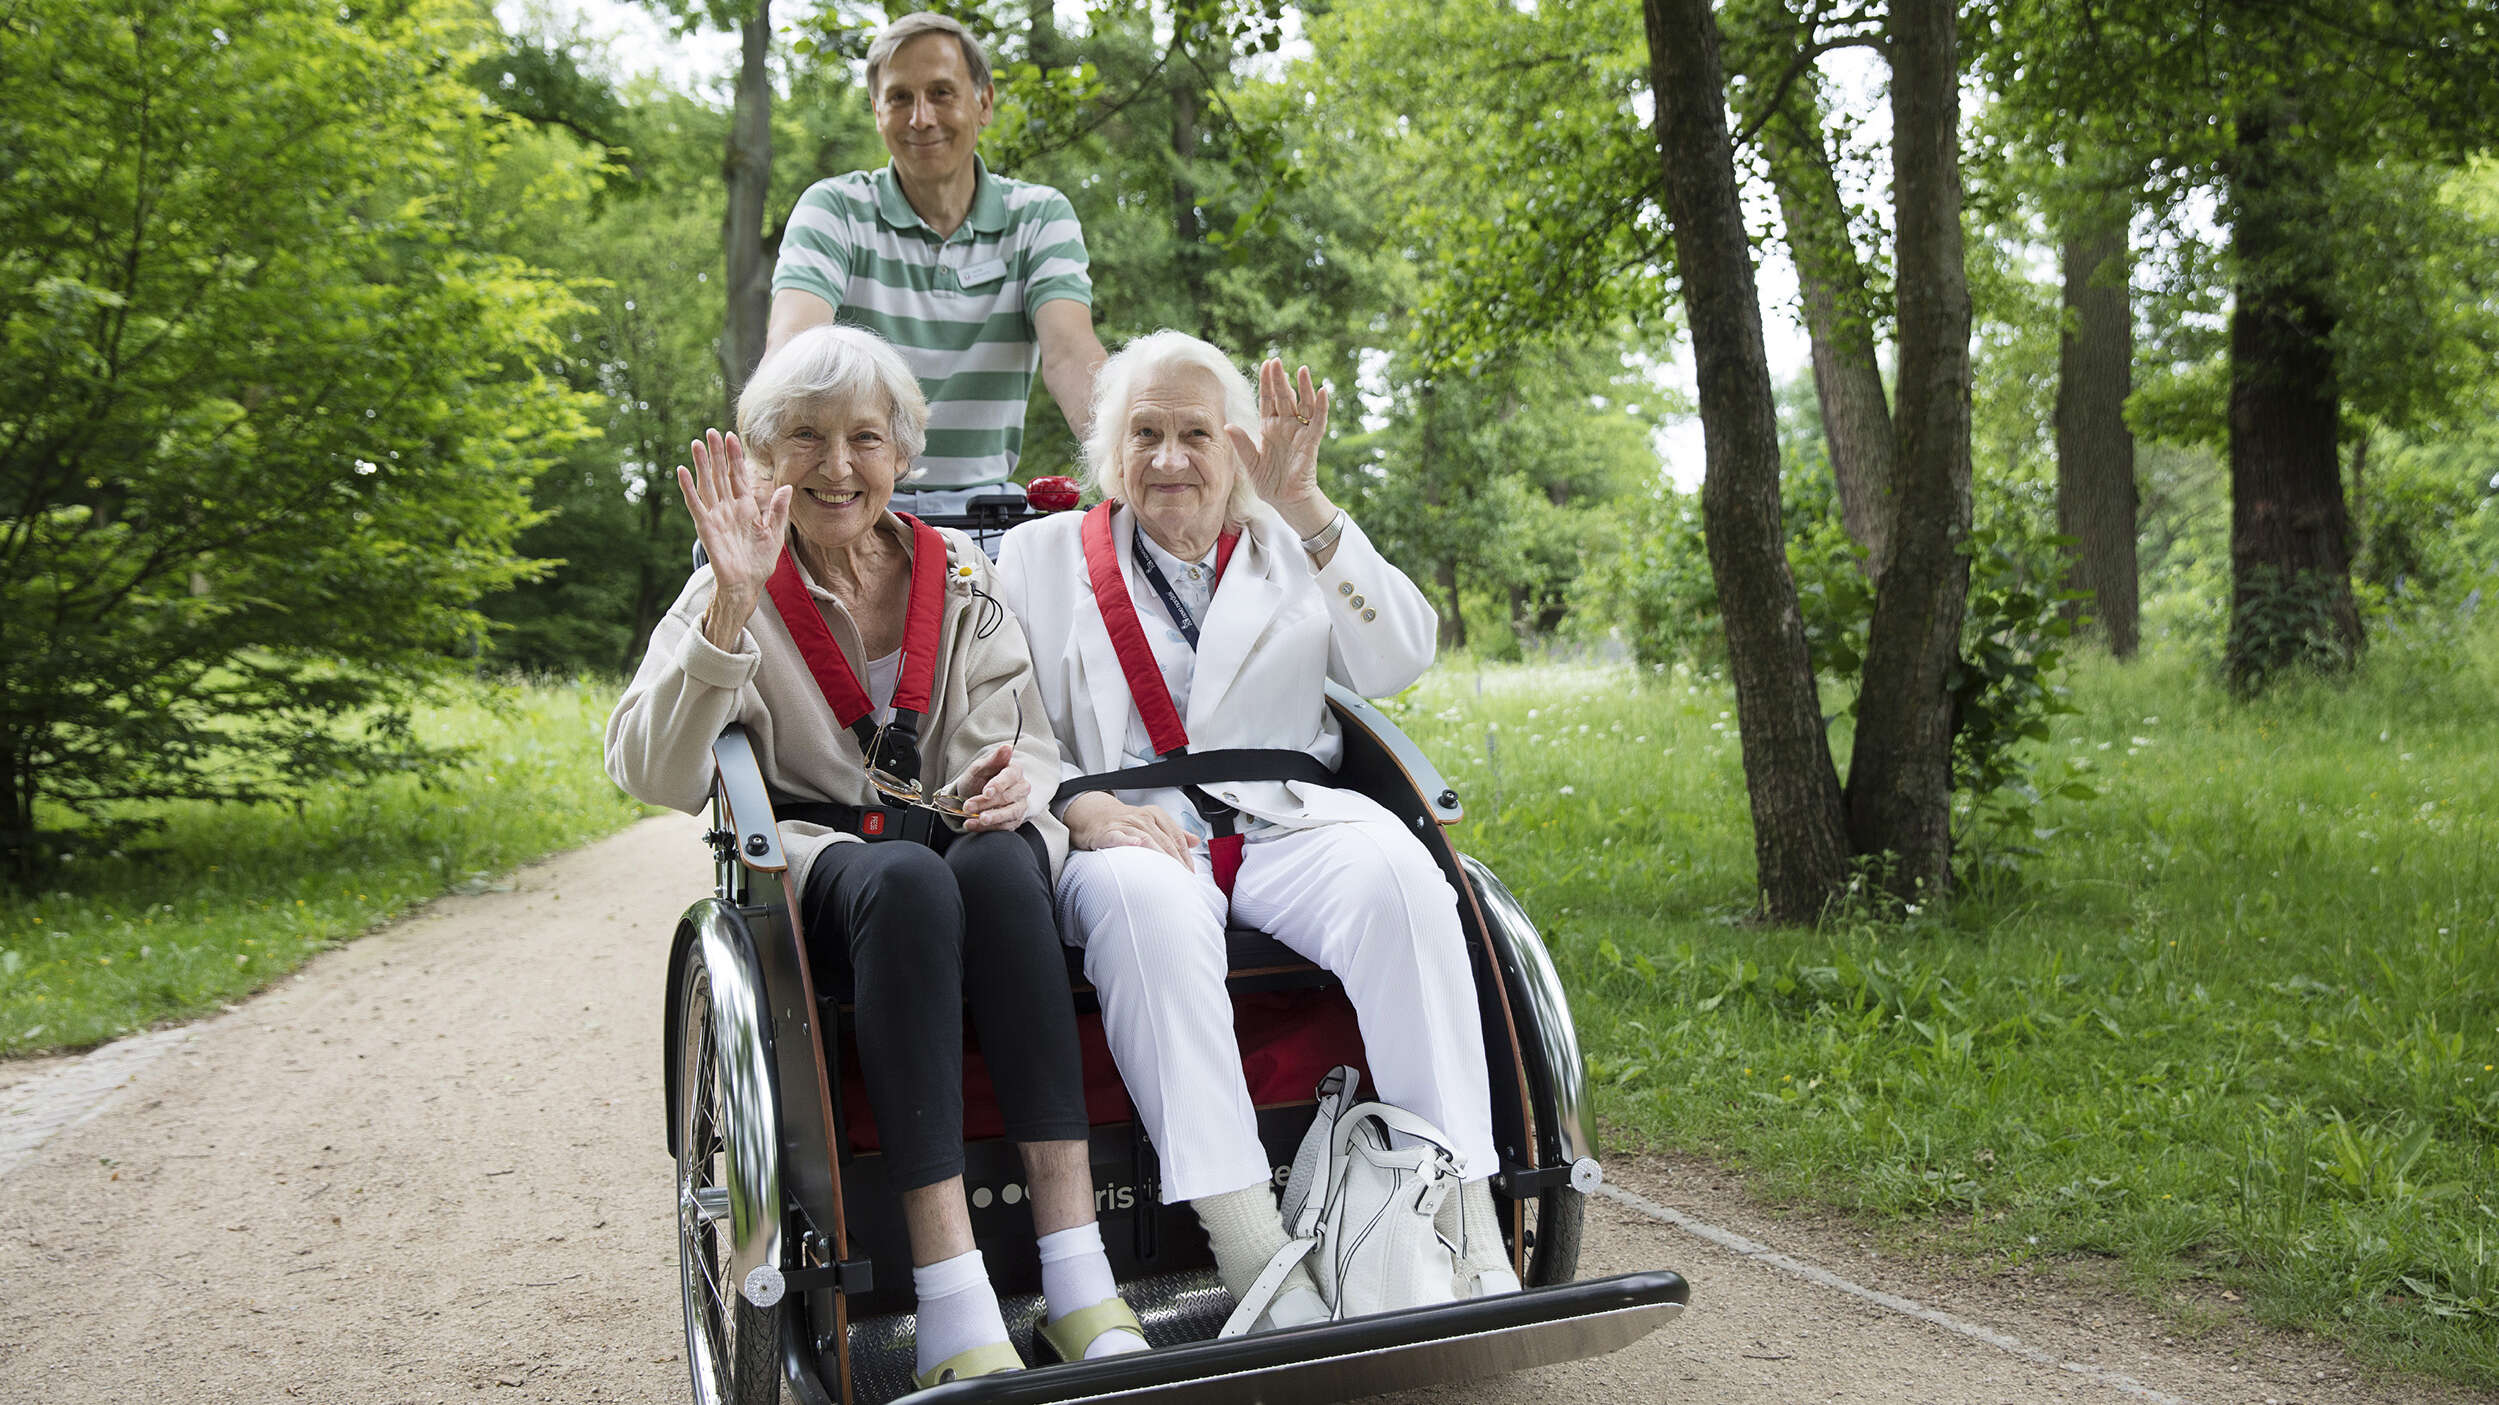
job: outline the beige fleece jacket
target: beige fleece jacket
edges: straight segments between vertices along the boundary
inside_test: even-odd
[[[839,726],[769,596],[759,605],[732,652],[706,640],[700,624],[714,589],[711,569],[699,567],[654,633],[636,674],[608,721],[605,743],[606,769],[623,790],[647,802],[697,814],[705,808],[713,777],[712,743],[727,724],[742,723],[749,729],[766,783],[778,793],[855,805],[882,803],[868,782],[856,737]],[[1017,735],[1020,700],[1019,763],[1033,790],[1027,814],[1047,842],[1054,877],[1067,852],[1067,833],[1048,807],[1061,775],[1059,752],[1036,688],[1023,630],[996,602],[998,587],[993,566],[976,544],[959,532],[942,529],[950,564],[930,716],[922,722],[923,775],[955,788],[974,760]],[[826,843],[862,841],[813,824],[784,820],[779,826],[796,888],[803,892],[807,866]],[[801,570],[802,578],[854,673],[866,678],[860,631],[842,604]],[[910,551],[910,533],[889,513],[878,526]]]

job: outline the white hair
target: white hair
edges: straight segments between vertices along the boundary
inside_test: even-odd
[[[1128,488],[1122,454],[1129,410],[1138,387],[1159,372],[1193,366],[1212,373],[1220,390],[1222,418],[1227,426],[1238,426],[1257,439],[1261,428],[1256,394],[1248,378],[1224,352],[1204,340],[1165,328],[1134,339],[1103,363],[1095,380],[1091,425],[1084,446],[1088,486],[1107,498],[1126,499]],[[1232,462],[1234,477],[1224,510],[1228,522],[1243,523],[1270,512],[1257,494],[1247,469],[1234,451],[1226,434],[1218,451]]]
[[[917,379],[896,349],[870,330],[834,324],[820,324],[802,330],[764,358],[740,394],[737,406],[738,431],[752,454],[772,458],[789,429],[788,421],[801,407],[828,402],[844,410],[884,398],[891,436],[904,464],[897,481],[913,477],[925,446],[929,409]]]

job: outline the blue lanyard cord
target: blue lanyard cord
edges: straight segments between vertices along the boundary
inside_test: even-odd
[[[1135,562],[1141,573],[1152,587],[1193,651],[1198,647],[1200,631],[1194,615],[1181,600],[1173,587],[1147,550],[1140,532],[1132,538],[1132,549]]]

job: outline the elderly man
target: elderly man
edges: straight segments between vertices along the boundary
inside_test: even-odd
[[[977,155],[977,141],[995,113],[989,62],[981,44],[957,21],[923,11],[886,26],[868,51],[866,76],[877,126],[892,159],[885,168],[822,179],[802,195],[788,223],[775,270],[767,352],[807,327],[836,320],[873,330],[900,350],[921,382],[931,411],[917,494],[898,494],[895,507],[924,512],[950,512],[975,488],[1008,481],[1022,449],[1025,408],[1036,365],[1079,441],[1085,438],[1095,374],[1106,355],[1092,328],[1087,254],[1073,209],[1059,190],[997,176]]]

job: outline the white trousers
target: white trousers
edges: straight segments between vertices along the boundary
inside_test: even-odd
[[[1487,1067],[1474,983],[1451,889],[1423,845],[1382,808],[1376,819],[1268,832],[1248,839],[1229,908],[1233,921],[1259,929],[1340,978],[1356,1011],[1376,1097],[1428,1119],[1452,1139],[1465,1180],[1485,1177],[1499,1168],[1491,1134]],[[1164,1200],[1169,1204],[1269,1183],[1272,1169],[1258,1138],[1226,990],[1226,904],[1202,850],[1189,868],[1157,850],[1127,847],[1070,853],[1060,883],[1062,931],[1085,952],[1084,971],[1098,992],[1109,1047],[1161,1159]]]

